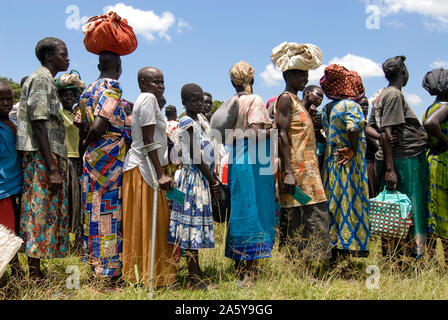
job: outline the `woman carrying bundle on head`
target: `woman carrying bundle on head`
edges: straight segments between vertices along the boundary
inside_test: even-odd
[[[356,72],[348,70],[344,67],[334,64],[325,68],[325,72],[320,81],[321,86],[327,97],[333,101],[324,106],[322,113],[322,123],[326,136],[326,150],[324,164],[324,186],[328,202],[328,209],[331,217],[330,224],[330,235],[333,248],[333,262],[339,257],[345,260],[351,256],[368,257],[368,248],[370,236],[368,215],[369,203],[365,142],[364,128],[366,123],[362,109],[358,102],[365,94],[361,78]]]
[[[423,125],[427,132],[429,137],[429,149],[427,153],[427,159],[429,166],[428,214],[427,225],[427,246],[428,254],[433,258],[435,254],[436,244],[437,238],[440,238],[444,253],[445,262],[448,262],[448,151],[448,70],[442,69],[437,69],[427,73],[424,78],[423,82],[423,86],[432,96],[436,96],[436,100],[426,111],[423,117]]]
[[[269,258],[276,238],[276,214],[274,166],[271,156],[272,149],[269,129],[272,128],[272,123],[262,98],[257,95],[253,94],[254,70],[247,62],[241,61],[233,66],[230,71],[230,78],[238,96],[239,107],[237,120],[233,130],[233,142],[229,156],[228,175],[228,184],[231,195],[231,213],[226,240],[225,256],[235,261],[235,272],[244,276],[240,285],[244,287],[256,280],[257,261],[262,258]],[[261,159],[266,160],[262,164]]]
[[[280,229],[280,247],[291,244],[292,256],[301,255],[306,263],[322,260],[327,260],[331,258],[329,231],[329,218],[326,198],[319,169],[313,120],[304,104],[297,95],[298,91],[303,91],[308,81],[308,70],[317,69],[322,63],[323,59],[321,49],[311,44],[286,43],[286,41],[274,49],[271,56],[272,61],[283,74],[286,85],[285,91],[279,95],[275,107],[275,122],[279,130],[279,154],[281,161],[280,170],[281,202]],[[303,192],[311,198],[307,203],[300,203],[292,196],[296,191],[296,187],[300,188]],[[310,95],[306,95],[308,100]]]
[[[130,129],[130,118],[126,114],[122,101],[123,91],[118,80],[122,72],[120,55],[110,52],[100,52],[98,66],[100,73],[99,79],[88,86],[81,96],[77,115],[74,123],[80,128],[80,152],[83,156],[82,193],[82,222],[83,260],[91,266],[95,277],[109,277],[113,280],[118,280],[121,273],[122,233],[121,229],[122,215],[122,172],[126,146],[126,142],[131,142]]]

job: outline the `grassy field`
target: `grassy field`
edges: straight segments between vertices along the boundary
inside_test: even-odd
[[[233,262],[224,257],[225,230],[223,225],[216,225],[215,238],[217,247],[213,250],[200,250],[200,262],[203,270],[213,283],[220,284],[217,289],[202,291],[193,291],[186,289],[171,290],[157,289],[152,299],[159,300],[188,300],[192,299],[213,300],[227,300],[231,299],[242,300],[289,300],[366,299],[448,299],[448,275],[439,246],[436,258],[430,261],[426,259],[417,262],[411,259],[405,261],[410,267],[405,271],[401,271],[393,264],[385,260],[381,255],[378,238],[373,240],[369,258],[354,258],[344,266],[350,270],[348,278],[341,272],[343,266],[339,265],[317,280],[313,276],[313,271],[306,268],[301,260],[290,261],[284,251],[280,252],[275,248],[272,259],[264,259],[259,263],[260,272],[258,280],[254,286],[242,289],[237,284],[238,280],[233,273]],[[29,300],[66,300],[77,299],[86,300],[90,299],[109,300],[135,300],[148,299],[148,288],[129,283],[122,284],[117,290],[107,291],[103,280],[89,281],[90,269],[81,263],[79,257],[73,256],[63,259],[49,260],[43,261],[43,270],[46,276],[45,281],[37,282],[29,279],[24,255],[20,255],[21,265],[25,272],[24,276],[11,278],[9,269],[0,281],[0,300],[8,299]],[[66,273],[68,266],[78,266],[80,273],[80,289],[68,289],[66,284],[67,278],[71,274]],[[178,279],[181,283],[186,281],[187,274],[186,261],[183,257],[179,266]],[[367,266],[376,266],[379,274],[371,275],[366,272]],[[378,278],[379,282],[373,280]]]

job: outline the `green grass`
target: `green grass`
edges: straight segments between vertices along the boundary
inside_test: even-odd
[[[381,255],[379,239],[374,239],[371,243],[371,255],[367,258],[353,258],[348,262],[349,276],[343,276],[342,265],[328,271],[316,281],[312,277],[314,271],[306,268],[302,260],[289,260],[284,252],[274,248],[272,259],[262,259],[259,264],[259,278],[254,286],[244,289],[239,288],[237,284],[238,280],[233,273],[233,261],[224,257],[225,228],[222,224],[215,226],[216,249],[200,251],[200,263],[203,270],[213,283],[219,284],[219,288],[205,291],[194,291],[186,289],[175,290],[159,289],[154,292],[153,300],[188,300],[192,299],[207,300],[228,300],[232,299],[243,300],[298,300],[309,299],[313,300],[334,299],[390,299],[394,300],[411,299],[448,299],[448,272],[443,261],[442,253],[439,246],[435,259],[430,260],[426,258],[420,261],[409,259],[405,261],[410,267],[405,271],[401,271],[393,264],[385,260]],[[26,258],[20,253],[21,266],[24,271],[24,276],[11,278],[9,269],[0,281],[0,299],[37,300],[77,299],[84,300],[94,299],[107,300],[140,300],[148,299],[148,288],[130,283],[123,283],[117,290],[110,292],[105,291],[105,280],[90,280],[90,269],[80,261],[79,257],[73,256],[64,259],[46,260],[42,262],[42,268],[46,276],[45,280],[39,283],[29,279]],[[76,290],[67,289],[66,284],[67,277],[66,268],[72,265],[78,266],[80,271],[80,288]],[[366,269],[370,265],[376,265],[380,269],[379,289],[368,289],[366,285],[368,276]],[[184,284],[188,273],[184,257],[179,264],[178,281]]]

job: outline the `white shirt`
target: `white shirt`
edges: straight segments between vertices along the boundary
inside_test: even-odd
[[[159,142],[162,146],[157,152],[161,166],[165,166],[168,164],[167,153],[168,146],[167,146],[166,123],[158,104],[156,97],[151,93],[141,93],[133,107],[131,128],[132,138],[132,144],[130,149],[126,156],[123,167],[123,172],[128,171],[138,166],[141,174],[146,183],[150,186],[153,187],[151,176],[148,165],[147,156],[143,154],[140,148],[144,146],[142,127],[151,125],[155,125],[154,134],[154,142]]]

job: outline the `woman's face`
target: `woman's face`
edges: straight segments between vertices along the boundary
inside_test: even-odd
[[[184,105],[187,111],[191,112],[189,113],[197,114],[202,112],[204,107],[204,97],[202,92],[191,92],[185,100],[184,98]]]
[[[298,70],[297,71],[290,73],[289,80],[290,84],[299,91],[303,91],[305,88],[308,82],[308,75],[309,77],[308,71],[304,71]]]
[[[318,88],[313,89],[313,90],[306,93],[307,94],[307,98],[311,105],[315,105],[313,106],[318,107],[322,104],[324,94],[322,89]]]
[[[155,70],[151,72],[149,72],[147,77],[148,81],[147,86],[147,92],[153,93],[157,98],[157,99],[161,99],[165,91],[164,78],[163,73],[159,70]]]

